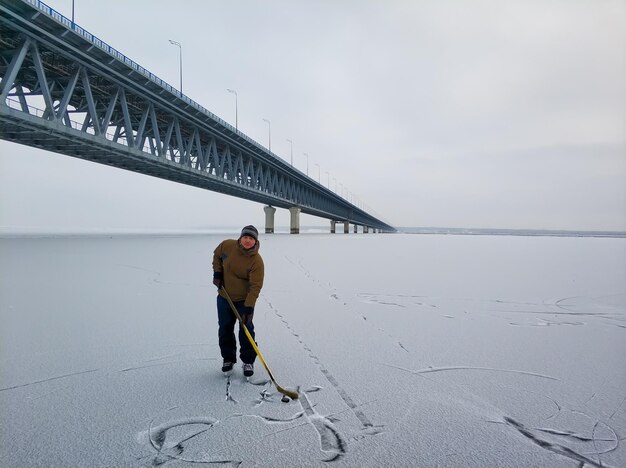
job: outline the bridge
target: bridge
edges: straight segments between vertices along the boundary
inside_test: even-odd
[[[274,232],[275,206],[291,211],[291,233],[298,233],[300,212],[330,220],[332,233],[337,223],[343,223],[345,232],[349,232],[349,225],[363,226],[363,232],[395,232],[394,228],[320,184],[112,47],[39,0],[0,0],[0,138],[86,160],[157,177],[265,204],[266,233]]]

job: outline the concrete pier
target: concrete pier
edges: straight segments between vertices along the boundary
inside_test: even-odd
[[[300,230],[300,226],[299,215],[301,211],[302,210],[298,207],[291,207],[289,209],[291,217],[290,229],[290,233],[293,234],[299,234]]]
[[[353,232],[356,234],[358,232],[358,228],[357,224],[354,224],[354,228]]]
[[[349,233],[349,221],[344,221],[344,233],[347,234]]]
[[[330,230],[331,234],[335,234],[336,232],[336,221],[332,220],[330,222]]]
[[[269,205],[264,207],[265,215],[265,233],[267,234],[275,232],[275,225],[274,216],[277,209]]]

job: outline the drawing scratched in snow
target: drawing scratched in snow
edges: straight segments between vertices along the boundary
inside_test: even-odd
[[[168,417],[172,411],[183,412],[185,408],[178,407],[169,408],[162,417],[168,421],[154,426],[155,417],[151,420],[148,429],[138,434],[137,438],[140,443],[146,443],[157,453],[143,458],[153,466],[159,466],[175,460],[191,463],[224,464],[239,466],[244,460],[228,459],[220,456],[220,452],[225,452],[224,448],[205,449],[212,445],[211,441],[221,435],[215,433],[229,420],[240,418],[253,418],[271,426],[279,426],[295,422],[303,418],[316,432],[321,452],[331,456],[324,462],[333,462],[347,454],[347,443],[344,437],[334,424],[332,416],[323,416],[316,412],[313,405],[310,401],[306,391],[302,391],[298,401],[301,410],[291,416],[283,417],[241,413],[232,413],[221,420],[212,416]],[[239,406],[238,401],[230,396],[231,375],[227,375],[227,401]],[[273,394],[264,389],[261,393],[263,402],[277,402],[272,398]],[[314,386],[310,388],[311,393],[320,391],[322,387]],[[258,406],[258,400],[253,400],[250,406]],[[291,425],[290,428],[299,427]]]

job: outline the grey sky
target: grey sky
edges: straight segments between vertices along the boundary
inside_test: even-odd
[[[173,85],[178,86],[178,48],[167,43],[169,38],[183,43],[184,93],[234,125],[235,103],[227,88],[238,90],[239,129],[267,146],[267,117],[272,123],[272,151],[289,159],[288,139],[293,140],[294,164],[306,171],[304,152],[309,154],[309,173],[326,184],[352,192],[373,212],[395,226],[427,226],[626,230],[626,27],[626,2],[621,0],[361,1],[168,1],[76,0],[76,22]],[[200,227],[263,223],[263,206],[0,141],[0,227]],[[71,0],[48,0],[49,5],[70,17]],[[288,224],[288,212],[279,209],[277,223]],[[302,224],[327,224],[327,220],[305,217]]]

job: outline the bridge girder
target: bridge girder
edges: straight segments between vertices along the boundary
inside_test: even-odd
[[[349,202],[296,169],[152,74],[37,0],[0,0],[0,138],[75,157],[283,208],[299,207],[302,212],[334,220],[346,221],[390,231],[394,228]]]

